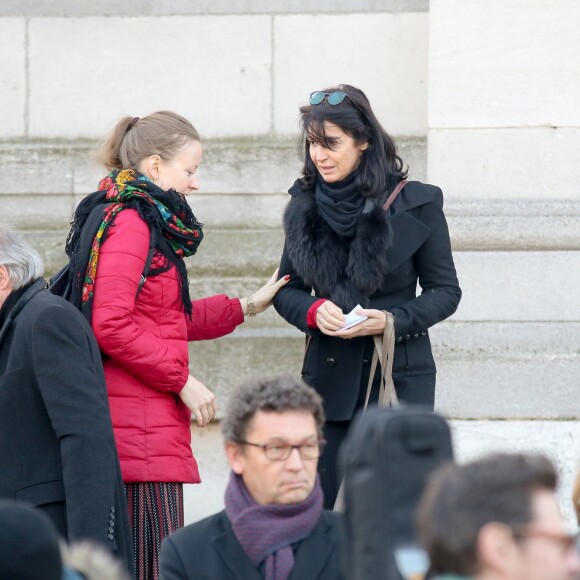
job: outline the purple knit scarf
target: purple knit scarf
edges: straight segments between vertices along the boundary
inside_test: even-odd
[[[225,492],[225,509],[235,535],[251,562],[257,567],[265,560],[265,580],[288,580],[294,565],[293,544],[307,537],[318,522],[322,512],[323,502],[323,494],[318,478],[311,494],[303,502],[292,504],[260,505],[256,503],[250,495],[241,477],[231,472],[229,482]]]

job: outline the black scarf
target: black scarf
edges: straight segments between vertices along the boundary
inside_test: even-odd
[[[315,288],[317,296],[328,298],[347,312],[359,304],[366,308],[370,303],[369,299],[381,286],[388,269],[386,254],[391,244],[391,227],[386,213],[380,203],[373,203],[370,211],[360,212],[355,223],[356,228],[354,237],[346,238],[337,234],[322,216],[313,192],[302,190],[298,183],[289,191],[294,195],[285,212],[284,219],[287,252],[296,271],[306,284]]]
[[[357,171],[355,171],[342,181],[334,183],[326,183],[319,175],[315,187],[315,200],[320,214],[334,232],[341,236],[354,237],[356,233],[358,219],[363,210],[365,199],[360,192],[361,186]]]

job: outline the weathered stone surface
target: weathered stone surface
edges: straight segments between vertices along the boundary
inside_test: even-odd
[[[325,16],[305,14],[274,19],[274,131],[283,134],[294,134],[298,128],[298,105],[307,104],[309,93],[344,82],[360,87],[365,91],[379,119],[388,131],[396,135],[425,135],[427,127],[427,65],[428,13],[414,14],[357,14]],[[296,42],[300,38],[307,38],[309,42]],[[374,39],[369,46],[368,38]]]
[[[286,203],[288,189],[300,175],[302,165],[298,157],[297,138],[269,138],[203,139],[204,156],[200,171],[201,190],[190,198],[193,208],[209,212],[209,220],[216,224],[237,227],[270,227],[271,215],[267,207],[268,201],[256,199],[262,206],[251,205],[246,212],[242,206],[229,207],[229,203],[241,203],[231,195],[242,194],[242,203],[253,196],[282,194]],[[97,141],[79,140],[0,141],[0,168],[5,178],[0,185],[0,193],[15,194],[23,193],[38,194],[40,202],[44,193],[74,193],[78,200],[96,189],[105,171],[96,161]],[[426,177],[426,142],[424,138],[402,137],[397,139],[400,154],[410,169],[410,178],[424,181]],[[259,222],[249,220],[253,210],[265,211]]]
[[[579,319],[578,298],[575,290],[580,284],[580,251],[567,252],[563,251],[543,252],[527,251],[529,252],[458,252],[454,255],[463,296],[455,317],[458,320],[548,321],[553,320],[567,321]]]
[[[4,138],[23,137],[26,133],[27,99],[26,72],[26,22],[24,18],[0,18],[0,54],[2,58],[2,66],[0,70],[0,133]],[[13,16],[22,16],[19,12]]]
[[[580,126],[580,78],[577,73],[580,51],[578,24],[580,20],[580,3],[564,0],[553,0],[548,4],[542,0],[528,0],[524,6],[516,0],[480,0],[465,2],[450,0],[433,0],[430,10],[429,76],[429,124],[431,128],[485,128],[563,127]],[[535,169],[532,184],[544,173],[552,177],[560,172],[549,162],[551,145],[545,142],[539,154],[537,165],[533,159],[528,167]],[[513,148],[516,158],[506,157],[507,167],[513,170],[524,157],[521,152]],[[494,178],[511,175],[509,171],[492,172]],[[477,157],[480,151],[464,151]],[[465,155],[455,160],[461,166]]]
[[[461,129],[429,129],[428,180],[443,188],[449,199],[485,199],[549,200],[564,199],[577,200],[580,187],[580,127],[555,128],[545,127],[526,127],[495,129],[473,129],[468,127]]]
[[[262,0],[197,0],[193,3],[189,0],[166,0],[159,2],[152,0],[125,0],[121,3],[115,0],[101,0],[97,3],[87,3],[74,0],[25,0],[4,0],[0,5],[0,16],[22,15],[31,16],[141,16],[161,14],[171,15],[194,14],[256,14],[321,13],[386,12],[390,13],[425,12],[429,11],[429,0],[335,0],[331,3],[326,0]]]
[[[454,420],[451,424],[454,450],[456,461],[462,463],[492,452],[512,452],[543,453],[555,462],[561,477],[561,483],[559,491],[559,502],[570,529],[576,529],[576,524],[570,499],[572,486],[580,455],[580,421],[460,421]],[[229,469],[222,446],[223,442],[218,425],[213,424],[203,430],[192,426],[192,446],[200,467],[202,485],[185,485],[185,518],[186,524],[194,522],[223,509],[223,495],[227,481]]]
[[[570,529],[577,528],[571,500],[572,487],[575,475],[579,467],[580,447],[580,421],[452,421],[451,426],[456,460],[462,463],[492,452],[510,452],[541,453],[547,455],[556,464],[561,478],[559,492],[560,505]]]
[[[225,18],[218,16],[159,16],[139,18],[137,25],[122,18],[91,17],[85,18],[32,18],[29,25],[30,136],[44,138],[100,137],[124,114],[143,116],[158,109],[170,109],[192,118],[203,136],[260,135],[270,132],[271,86],[271,17],[258,15],[237,15]],[[145,62],[151,74],[143,73]],[[71,46],[82,46],[82,50],[71,50]]]
[[[434,353],[438,368],[436,408],[447,416],[464,419],[511,419],[544,418],[557,419],[580,418],[580,402],[576,391],[580,383],[580,322],[560,323],[461,323],[449,321],[435,326],[431,332]],[[222,405],[227,400],[229,388],[241,380],[254,375],[288,372],[299,374],[304,350],[304,336],[279,318],[272,309],[268,313],[248,321],[232,335],[214,341],[190,343],[191,372],[215,391]],[[268,318],[275,326],[261,326]]]
[[[476,200],[449,201],[445,203],[445,211],[451,234],[453,247],[458,250],[492,251],[553,250],[580,250],[580,199],[539,200],[519,199],[520,200],[480,199]]]

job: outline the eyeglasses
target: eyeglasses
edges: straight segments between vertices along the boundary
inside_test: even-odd
[[[564,552],[573,551],[580,553],[580,533],[572,534],[561,533],[533,528],[524,528],[519,529],[514,529],[513,533],[516,538],[537,537],[552,540],[558,543],[562,546]]]
[[[285,443],[275,443],[261,444],[244,441],[238,441],[242,444],[261,448],[268,460],[273,461],[286,461],[290,456],[292,450],[297,449],[300,455],[303,460],[310,460],[319,458],[327,441],[321,440],[314,442],[304,443],[297,445],[292,445]]]
[[[329,105],[334,106],[341,104],[347,97],[360,112],[360,110],[357,104],[346,92],[342,91],[337,91],[329,93],[322,91],[316,91],[310,94],[309,101],[311,105],[318,105],[322,103],[326,98]]]

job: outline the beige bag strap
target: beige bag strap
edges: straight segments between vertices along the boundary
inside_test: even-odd
[[[398,406],[399,402],[396,393],[392,375],[395,341],[394,318],[393,314],[385,310],[386,320],[385,328],[382,339],[378,336],[374,336],[374,349],[364,407],[366,411],[370,397],[374,377],[378,363],[380,363],[381,373],[378,404],[380,407],[391,406]]]

